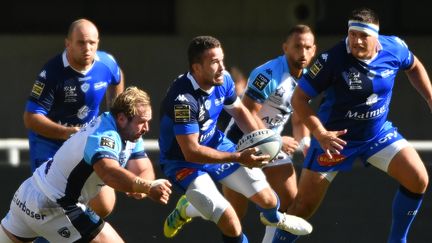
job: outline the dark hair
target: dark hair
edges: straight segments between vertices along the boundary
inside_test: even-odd
[[[220,47],[221,47],[221,44],[219,40],[214,37],[210,36],[198,36],[194,38],[193,38],[190,43],[188,49],[188,55],[189,67],[192,72],[192,64],[199,63],[201,63],[203,54],[206,50],[215,48]]]
[[[379,26],[379,18],[377,14],[372,10],[368,8],[367,8],[364,7],[360,8],[353,10],[350,17],[349,16],[349,20],[353,20],[360,21],[366,23],[370,23],[375,24]]]
[[[298,24],[296,25],[290,29],[286,37],[286,41],[287,40],[292,36],[295,34],[300,34],[311,33],[313,36],[314,34],[311,28],[307,25],[302,24]]]

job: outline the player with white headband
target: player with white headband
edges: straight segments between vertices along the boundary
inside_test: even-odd
[[[398,182],[400,186],[394,198],[392,212],[392,223],[388,237],[388,242],[406,242],[410,227],[420,207],[428,182],[428,174],[423,162],[416,151],[398,131],[388,119],[391,97],[396,76],[399,70],[403,70],[414,87],[426,101],[432,111],[432,86],[424,66],[410,50],[405,42],[396,36],[379,35],[379,20],[375,12],[367,8],[361,8],[353,11],[348,23],[348,36],[330,49],[320,54],[308,71],[298,82],[291,101],[294,110],[309,129],[313,136],[310,147],[305,159],[298,186],[298,193],[293,206],[287,212],[308,219],[315,213],[324,197],[330,184],[339,171],[350,171],[355,161],[360,161],[365,165],[371,165],[383,171]],[[272,242],[292,242],[298,237],[278,230]],[[310,106],[309,100],[323,93],[325,98],[317,112]],[[332,223],[329,217],[328,223]]]

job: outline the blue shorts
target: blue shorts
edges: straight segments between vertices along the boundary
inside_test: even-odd
[[[209,174],[214,181],[218,181],[233,173],[235,171],[241,166],[239,163],[232,162],[220,163],[210,164],[212,163],[203,164],[177,160],[166,160],[161,162],[161,168],[164,173],[172,183],[184,193],[187,189],[190,183],[196,178],[205,173]],[[236,145],[232,143],[229,139],[225,138],[213,148],[220,151],[230,152],[234,152]]]
[[[378,133],[376,137],[368,141],[347,141],[347,144],[339,154],[333,154],[333,159],[329,159],[324,151],[320,146],[317,140],[313,138],[304,162],[303,167],[311,170],[320,172],[341,171],[347,171],[351,170],[354,162],[358,157],[364,165],[367,165],[367,159],[389,145],[405,138],[397,132],[397,128],[392,126],[390,122],[387,122],[382,130]]]

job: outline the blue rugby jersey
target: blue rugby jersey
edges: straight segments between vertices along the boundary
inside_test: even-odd
[[[327,51],[320,54],[308,71],[299,81],[299,86],[309,97],[314,97],[324,91],[324,98],[317,114],[324,126],[329,130],[339,130],[348,129],[348,133],[341,138],[354,141],[367,141],[375,137],[384,126],[386,122],[395,78],[399,69],[405,70],[410,68],[414,60],[413,55],[406,44],[398,37],[380,35],[378,39],[380,47],[376,57],[367,62],[362,61],[351,55],[347,40],[341,42]]]
[[[68,126],[83,126],[99,115],[99,107],[102,101],[108,85],[117,85],[120,81],[120,69],[115,60],[111,55],[102,51],[97,51],[95,61],[90,69],[84,73],[74,70],[69,64],[66,57],[66,51],[58,55],[45,64],[42,70],[35,81],[26,105],[26,111],[44,115],[54,122]],[[50,139],[42,136],[30,130],[29,135],[31,162],[37,164],[52,157],[64,141]]]
[[[234,83],[228,72],[224,71],[224,84],[212,87],[208,92],[203,91],[189,72],[180,76],[171,84],[162,103],[160,111],[160,132],[159,143],[161,164],[165,163],[169,160],[177,160],[184,161],[185,159],[175,137],[177,135],[199,133],[199,143],[206,146],[213,147],[222,140],[223,135],[216,127],[217,121],[222,108],[233,104],[237,98],[234,87]]]

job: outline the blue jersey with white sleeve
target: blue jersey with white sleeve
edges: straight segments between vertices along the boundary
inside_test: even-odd
[[[100,116],[92,121],[69,139],[64,142],[52,159],[38,167],[34,173],[32,178],[38,187],[48,198],[62,206],[74,204],[78,202],[86,203],[99,192],[104,183],[94,171],[93,166],[99,159],[108,158],[118,161],[120,166],[125,167],[130,159],[138,159],[147,157],[144,148],[143,140],[141,137],[136,141],[123,141],[118,133],[114,117],[109,112],[105,112]]]
[[[161,165],[167,163],[171,160],[185,161],[185,159],[179,146],[176,139],[176,135],[181,135],[199,133],[199,143],[203,145],[215,148],[221,141],[224,137],[223,133],[218,130],[216,125],[220,113],[224,106],[230,106],[236,101],[237,97],[234,87],[234,83],[228,72],[224,71],[224,83],[219,86],[213,86],[210,90],[206,91],[201,89],[191,74],[187,73],[180,76],[172,83],[162,103],[160,113],[160,135],[159,140]]]
[[[259,66],[252,71],[248,79],[248,82],[245,93],[249,98],[256,102],[261,104],[262,106],[258,114],[266,127],[273,130],[278,133],[281,133],[285,125],[289,119],[292,113],[291,98],[297,83],[296,79],[291,76],[288,64],[285,55],[282,55]],[[232,118],[226,132],[226,135],[235,142],[238,141],[243,134],[239,128]]]
[[[387,129],[391,124],[387,120],[394,82],[397,73],[400,69],[404,70],[410,68],[414,60],[413,55],[404,41],[397,37],[380,35],[378,38],[379,48],[377,55],[368,61],[360,60],[351,55],[347,40],[341,42],[331,49],[319,55],[307,73],[299,81],[299,86],[309,97],[314,97],[324,91],[324,98],[317,114],[320,120],[328,130],[339,130],[348,129],[348,133],[340,138],[352,141],[368,141],[374,138],[383,129]]]
[[[54,122],[67,126],[83,126],[99,115],[99,107],[107,89],[108,85],[117,85],[120,81],[120,69],[115,60],[110,54],[102,51],[97,51],[93,65],[86,72],[80,72],[74,69],[70,66],[66,56],[66,51],[58,55],[52,59],[45,65],[35,81],[26,105],[26,111],[31,113],[42,114]],[[29,132],[30,154],[33,170],[42,162],[52,157],[64,141],[46,138],[30,130]]]

